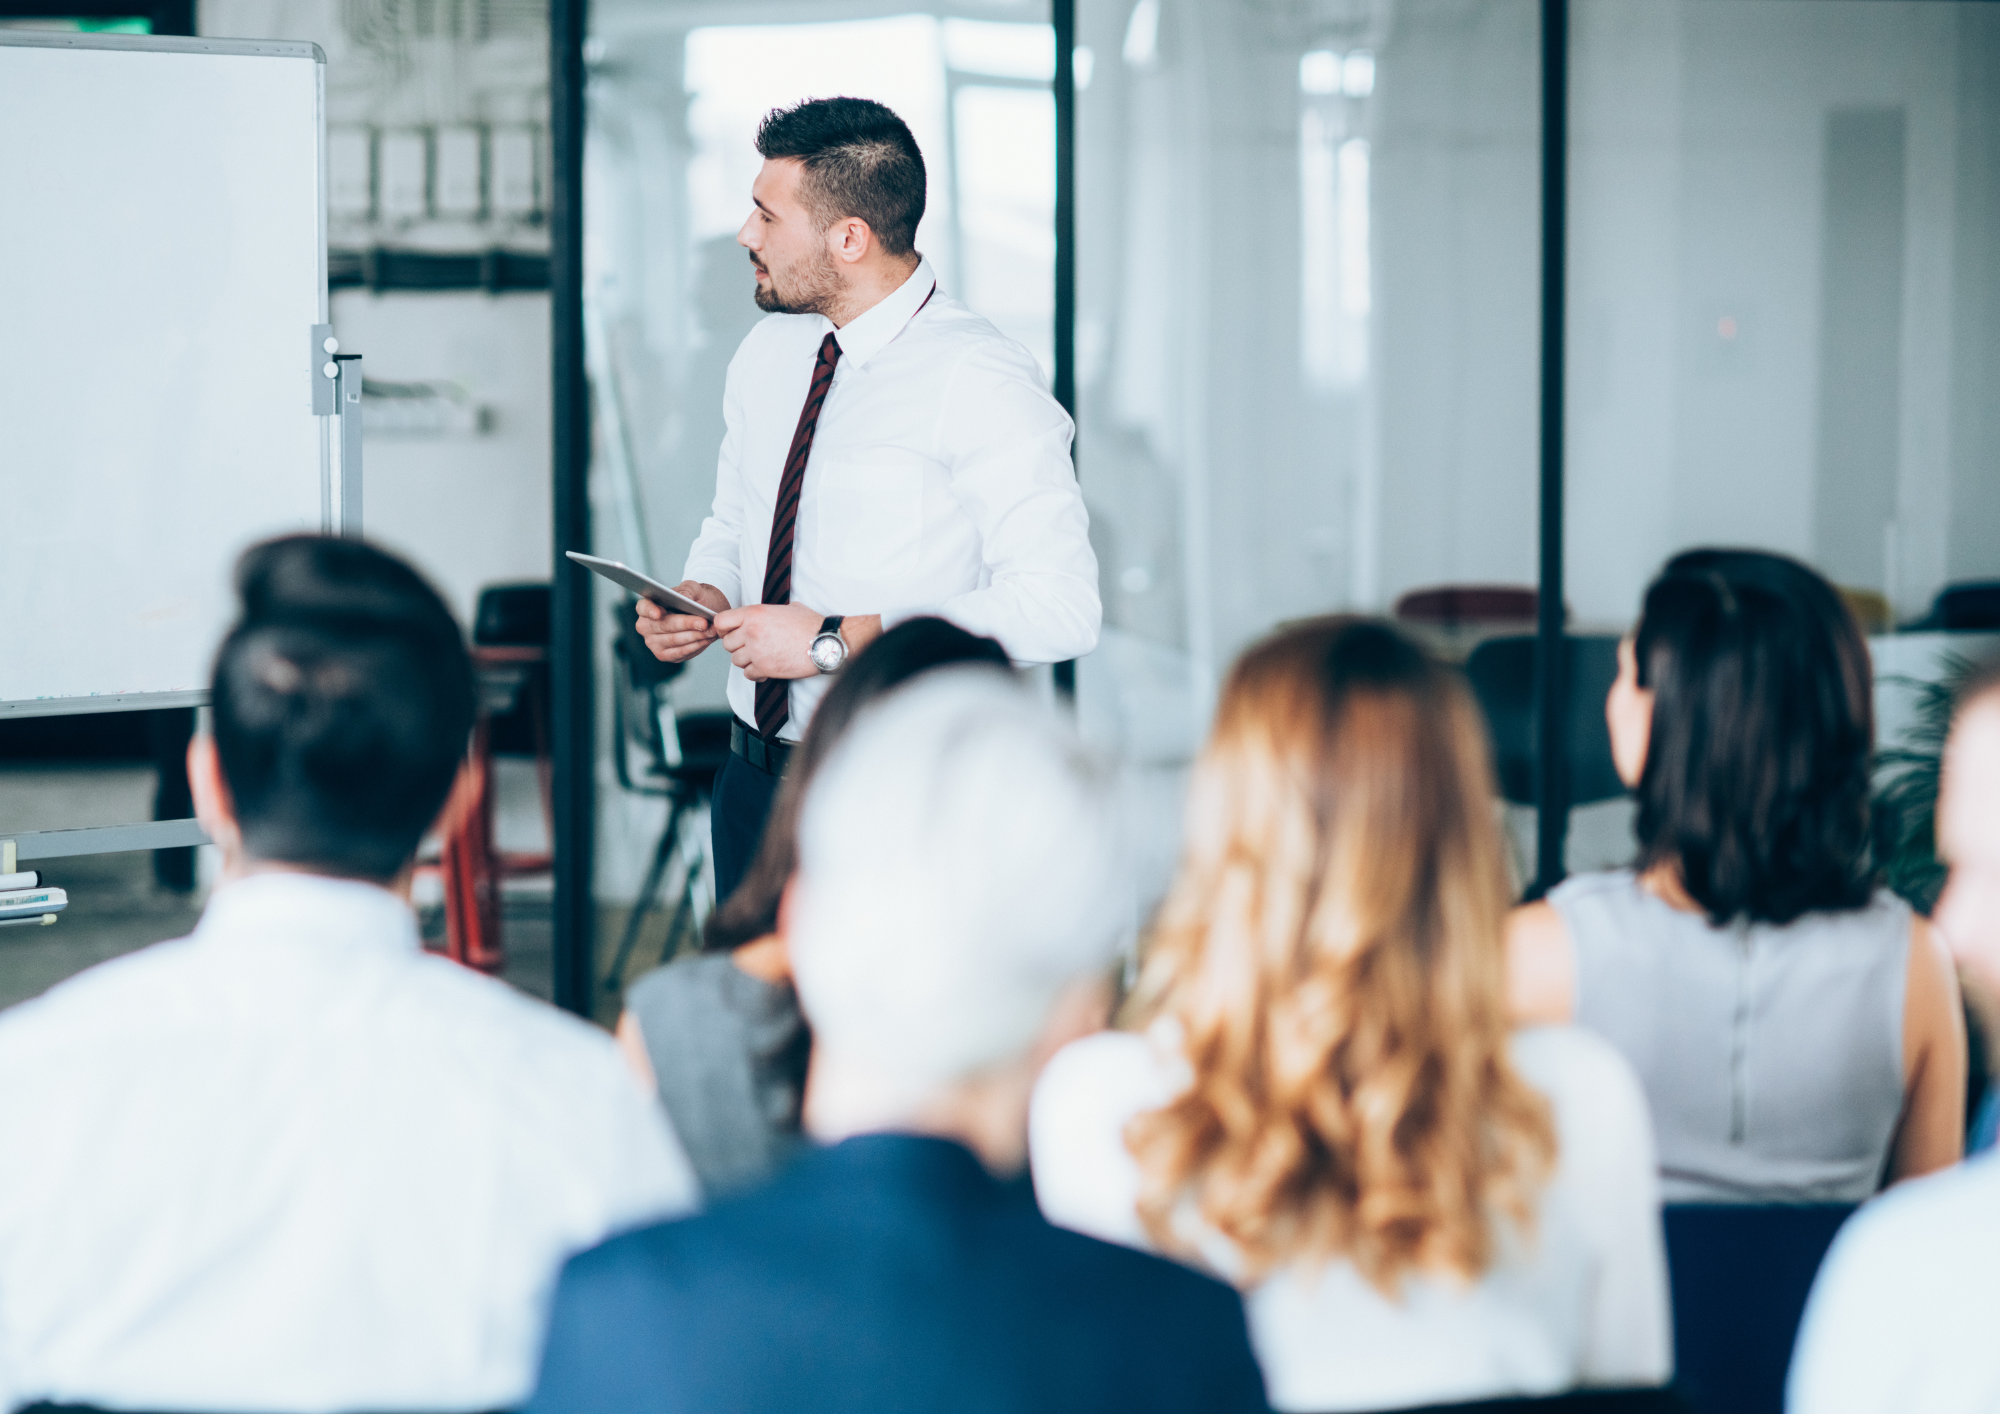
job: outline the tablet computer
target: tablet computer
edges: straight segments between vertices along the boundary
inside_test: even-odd
[[[565,552],[568,558],[636,595],[650,600],[673,613],[697,616],[712,623],[716,613],[712,609],[660,583],[622,563],[571,551]]]

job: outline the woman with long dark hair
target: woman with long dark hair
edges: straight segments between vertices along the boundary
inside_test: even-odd
[[[927,615],[906,621],[875,640],[844,667],[823,698],[782,782],[758,854],[741,884],[708,921],[701,953],[661,966],[630,985],[617,1035],[628,1060],[650,1088],[655,1088],[707,1194],[745,1186],[778,1167],[799,1141],[799,1115],[810,1045],[777,923],[779,904],[797,863],[797,824],[805,793],[834,746],[865,707],[932,668],[983,663],[1005,671],[1010,663],[999,644]]]
[[[1862,1201],[1886,1182],[1946,1167],[1961,1156],[1966,1055],[1955,977],[1924,920],[1878,885],[1870,851],[1871,671],[1865,641],[1834,587],[1798,561],[1762,551],[1700,549],[1675,556],[1647,591],[1639,624],[1620,647],[1620,672],[1606,703],[1616,768],[1638,797],[1634,867],[1573,878],[1515,915],[1509,932],[1515,1014],[1527,1020],[1575,1020],[1616,1044],[1642,1077],[1655,1122],[1665,1198],[1679,1202]]]

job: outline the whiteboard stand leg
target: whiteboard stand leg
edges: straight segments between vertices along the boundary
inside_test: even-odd
[[[331,535],[334,529],[333,516],[331,448],[331,434],[332,416],[318,417],[320,444],[320,531],[322,535]]]
[[[363,381],[362,358],[357,354],[339,354],[334,357],[338,365],[337,396],[341,428],[340,445],[340,488],[339,533],[344,538],[360,538],[362,534],[362,495]]]

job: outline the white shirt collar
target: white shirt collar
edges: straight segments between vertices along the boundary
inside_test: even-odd
[[[245,943],[261,945],[300,943],[417,952],[421,946],[415,915],[406,902],[379,885],[315,874],[284,871],[254,874],[219,887],[210,900],[193,935],[197,942]]]
[[[917,267],[904,283],[869,309],[835,332],[844,364],[864,368],[869,359],[889,344],[930,297],[937,284],[935,274],[927,259],[920,256]]]

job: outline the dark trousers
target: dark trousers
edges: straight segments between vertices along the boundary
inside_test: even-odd
[[[761,843],[780,778],[763,771],[731,751],[715,781],[711,806],[711,823],[718,903],[728,899],[751,867]]]

